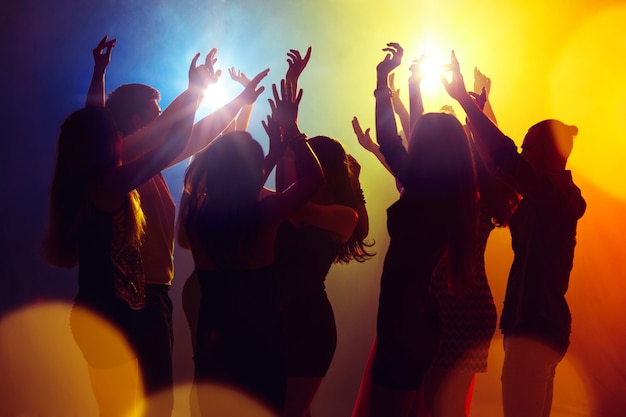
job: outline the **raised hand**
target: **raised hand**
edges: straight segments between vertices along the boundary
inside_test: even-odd
[[[480,94],[484,91],[487,98],[489,97],[491,86],[491,79],[485,75],[476,67],[474,69],[474,81],[473,92]]]
[[[465,100],[468,96],[463,77],[461,73],[459,63],[454,51],[451,51],[451,63],[444,66],[444,69],[451,72],[452,76],[449,82],[443,73],[441,76],[441,80],[446,90],[450,96],[458,101]]]
[[[280,125],[277,119],[272,115],[267,115],[267,121],[261,121],[262,125],[269,138],[269,153],[273,155],[281,155],[285,152],[286,147],[282,139]]]
[[[298,50],[292,49],[287,53],[288,57],[287,61],[289,65],[286,75],[286,80],[288,83],[292,83],[297,87],[297,82],[302,72],[307,65],[309,61],[311,54],[312,49],[310,45],[304,58],[302,58],[300,53]]]
[[[425,55],[421,55],[420,58],[413,60],[413,62],[409,68],[411,74],[409,78],[409,82],[413,82],[418,83],[424,79],[424,75],[421,66],[425,59]]]
[[[209,84],[213,84],[217,83],[222,72],[223,71],[219,70],[215,71],[214,67],[217,61],[216,54],[218,49],[214,48],[207,54],[205,58],[205,62],[204,64],[209,72],[210,76]]]
[[[257,100],[261,93],[265,90],[263,86],[258,87],[259,83],[267,76],[270,70],[271,69],[267,68],[256,75],[253,79],[248,82],[243,91],[239,94],[238,99],[242,100],[244,105],[249,104],[253,104]]]
[[[358,143],[365,149],[371,152],[374,152],[378,150],[378,145],[372,139],[370,133],[370,128],[367,128],[364,132],[362,129],[359,122],[356,116],[352,120],[352,125],[354,132],[357,137]]]
[[[281,92],[279,96],[276,84],[272,85],[274,100],[269,99],[270,107],[272,111],[272,114],[280,124],[281,128],[285,131],[292,133],[294,132],[294,126],[297,131],[297,121],[299,104],[303,95],[303,91],[301,88],[296,95],[296,93],[293,84],[287,83],[285,79],[281,80],[280,88]]]
[[[250,82],[251,81],[244,73],[239,70],[235,70],[235,69],[236,68],[232,67],[228,69],[228,71],[231,78],[231,79],[239,83],[240,84],[245,88]]]
[[[388,77],[392,70],[396,68],[401,64],[403,53],[403,48],[397,43],[388,43],[386,48],[381,49],[387,53],[385,57],[377,66],[377,72],[380,78],[382,76]]]
[[[110,62],[111,52],[112,49],[115,45],[117,39],[108,40],[108,35],[105,35],[98,44],[92,51],[93,56],[94,60],[94,70],[104,72],[104,71]]]
[[[395,84],[395,73],[391,73],[389,76],[389,87],[392,91],[393,93],[393,97],[399,97],[400,89],[396,89]]]
[[[209,84],[216,81],[219,76],[219,73],[217,77],[213,71],[213,66],[206,64],[196,65],[201,53],[197,53],[192,60],[189,69],[189,90],[195,94],[201,96]],[[207,55],[207,62],[209,59],[209,55]]]
[[[485,87],[483,87],[481,92],[480,94],[473,92],[468,92],[469,96],[473,99],[477,106],[482,110],[484,110],[486,102],[487,102],[487,96]]]

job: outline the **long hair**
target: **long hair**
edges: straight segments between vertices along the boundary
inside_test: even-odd
[[[319,196],[320,204],[340,204],[356,210],[359,203],[357,194],[359,190],[354,190],[352,178],[353,174],[350,169],[349,162],[344,148],[338,140],[324,136],[316,136],[309,139],[309,144],[317,157],[324,172],[325,180]],[[372,245],[364,241],[362,234],[357,225],[348,241],[342,245],[339,253],[334,262],[347,263],[352,260],[363,262],[373,256],[365,249]]]
[[[88,190],[91,183],[119,164],[121,151],[120,140],[115,123],[110,112],[104,107],[87,107],[74,112],[62,124],[57,144],[56,160],[51,187],[49,209],[49,225],[44,241],[44,255],[47,262],[52,265],[62,267],[74,267],[78,259],[78,231],[89,203],[89,195]],[[138,194],[134,191],[128,194],[128,203],[131,209],[126,219],[128,236],[131,242],[138,243],[143,235],[144,219],[139,202]]]
[[[193,158],[185,173],[185,197],[180,205],[182,225],[191,242],[199,243],[218,268],[236,268],[256,240],[261,220],[259,194],[263,184],[263,166],[264,156],[262,146],[246,131],[233,131],[218,138]]]
[[[408,151],[411,162],[411,183],[405,185],[407,191],[423,197],[425,201],[430,201],[440,205],[439,209],[443,218],[433,220],[442,224],[442,232],[447,234],[453,282],[471,282],[477,255],[477,245],[479,210],[478,205],[478,192],[473,157],[465,130],[456,117],[446,113],[426,113],[419,119],[412,134]]]

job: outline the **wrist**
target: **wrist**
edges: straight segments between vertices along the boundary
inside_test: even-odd
[[[375,98],[378,99],[393,98],[393,92],[389,87],[385,86],[381,87],[377,87],[373,92]]]
[[[295,133],[286,133],[284,137],[284,139],[291,147],[293,144],[300,143],[307,143],[308,141],[306,134],[299,132]]]

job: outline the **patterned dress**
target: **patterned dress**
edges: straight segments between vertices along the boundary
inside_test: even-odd
[[[487,371],[487,360],[490,343],[496,328],[497,320],[497,313],[485,270],[484,254],[488,238],[494,226],[489,215],[481,209],[478,240],[479,258],[476,267],[475,281],[469,296],[459,302],[455,301],[450,290],[445,269],[438,269],[431,280],[431,291],[435,296],[438,302],[442,324],[442,333],[439,348],[431,366],[437,368],[452,369],[475,373]]]

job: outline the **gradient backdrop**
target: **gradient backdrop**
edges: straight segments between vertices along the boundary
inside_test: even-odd
[[[626,413],[626,278],[624,236],[626,229],[626,82],[626,4],[619,0],[530,0],[468,1],[246,0],[129,0],[125,1],[21,0],[0,5],[2,150],[0,154],[0,254],[0,415],[98,415],[80,353],[72,342],[67,323],[68,305],[76,291],[76,270],[49,269],[41,260],[39,245],[46,223],[47,194],[51,176],[58,128],[66,115],[83,105],[92,69],[91,51],[104,34],[118,39],[107,74],[107,92],[126,82],[150,83],[161,91],[163,108],[185,87],[188,64],[195,53],[218,47],[218,67],[224,70],[217,96],[231,98],[241,90],[225,73],[232,65],[251,76],[269,66],[272,72],[263,83],[267,89],[255,106],[249,131],[267,146],[260,120],[268,113],[269,86],[285,75],[287,49],[313,47],[313,55],[300,83],[305,92],[300,112],[300,126],[308,135],[322,134],[339,138],[362,165],[362,178],[377,256],[364,264],[334,267],[328,278],[328,291],[336,313],[339,340],[334,362],[313,406],[314,416],[349,417],[374,333],[380,272],[387,244],[386,209],[397,197],[393,180],[371,155],[360,149],[351,128],[351,118],[358,115],[364,127],[373,126],[375,71],[386,42],[399,42],[405,47],[405,61],[395,74],[405,100],[409,61],[423,53],[435,64],[446,63],[451,49],[455,49],[470,88],[475,65],[493,79],[491,101],[501,128],[519,144],[527,128],[543,118],[557,118],[581,128],[569,166],[589,205],[578,229],[578,244],[568,297],[574,318],[571,349],[557,371],[553,416],[623,417]],[[175,304],[177,393],[175,416],[189,415],[188,396],[192,365],[189,333],[180,304],[181,286],[193,267],[189,253],[176,248],[176,277],[171,294]],[[501,338],[498,333],[492,343],[489,372],[478,376],[471,416],[501,417],[499,376],[502,357]],[[487,272],[500,310],[512,255],[508,230],[495,230],[487,250]],[[436,80],[425,80],[425,109],[435,111],[451,101]],[[165,172],[175,200],[179,198],[185,162]],[[203,116],[220,103],[215,99],[198,113]]]

